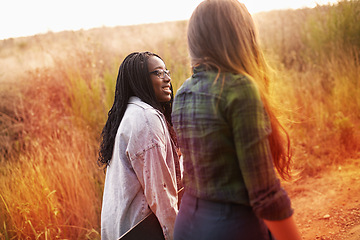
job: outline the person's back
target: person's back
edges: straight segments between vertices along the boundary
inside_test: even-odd
[[[143,189],[144,183],[138,180],[138,172],[143,170],[144,157],[150,149],[159,146],[170,146],[166,151],[168,168],[174,170],[174,161],[172,161],[175,150],[171,148],[171,142],[162,114],[136,97],[131,97],[127,108],[118,130],[115,141],[113,158],[107,170],[103,198],[103,204],[101,218],[101,235],[103,239],[115,239],[122,235],[151,212]],[[177,200],[175,197],[172,201],[173,208],[163,211],[158,211],[157,214],[165,217],[171,222],[175,222]],[[155,178],[158,182],[151,182],[152,186],[147,187],[156,189],[159,182],[171,182],[176,179],[160,179],[164,176],[158,171],[158,168],[152,169],[150,164],[146,173],[158,174],[159,176]],[[171,192],[173,196],[176,196],[176,189],[172,189],[171,184],[167,190]],[[155,161],[157,156],[153,156]],[[175,176],[175,171],[171,173]],[[158,201],[168,201],[166,199]],[[142,176],[145,178],[150,176]],[[173,186],[177,186],[175,182]]]
[[[229,239],[265,240],[273,239],[272,233],[279,240],[289,239],[296,240],[301,239],[292,218],[293,211],[287,193],[282,189],[274,167],[283,179],[290,177],[290,165],[291,155],[289,151],[290,141],[285,130],[277,119],[268,91],[271,78],[270,71],[257,41],[255,26],[251,16],[244,5],[236,0],[204,0],[194,11],[189,21],[187,34],[189,51],[194,74],[177,92],[173,105],[173,121],[183,155],[185,191],[175,225],[174,240]]]
[[[197,197],[217,201],[229,202],[250,205],[249,198],[252,188],[249,183],[260,176],[252,176],[251,162],[255,162],[262,170],[265,184],[275,183],[277,179],[271,161],[271,155],[265,155],[266,159],[253,159],[260,156],[253,153],[251,157],[246,151],[252,151],[251,146],[267,138],[271,131],[269,120],[262,103],[257,89],[253,82],[241,75],[229,74],[220,75],[214,85],[214,81],[217,76],[216,72],[206,71],[200,68],[196,68],[193,77],[186,81],[178,91],[173,108],[173,124],[177,126],[178,138],[185,160],[184,171],[184,184],[187,191]],[[260,188],[259,184],[253,187]],[[237,125],[239,129],[234,129]]]
[[[270,122],[263,105],[256,85],[243,75],[229,73],[217,75],[215,71],[207,71],[203,68],[196,67],[193,75],[177,92],[173,107],[172,119],[176,130],[184,159],[184,185],[187,194],[198,199],[219,203],[229,204],[231,210],[238,209],[242,204],[241,214],[247,217],[247,226],[241,233],[253,233],[255,228],[257,233],[246,239],[260,239],[268,233],[266,228],[255,215],[267,218],[275,217],[281,219],[286,218],[292,215],[289,199],[281,187],[275,173],[267,140],[271,130]],[[281,201],[282,205],[274,205],[270,203]],[[277,194],[273,195],[266,190],[270,189]],[[233,235],[228,235],[228,239],[232,239]],[[287,208],[282,204],[288,203]]]

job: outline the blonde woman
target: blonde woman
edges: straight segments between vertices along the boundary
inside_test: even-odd
[[[293,212],[289,197],[282,187],[275,171],[284,179],[290,178],[290,141],[286,132],[277,120],[268,95],[268,86],[270,82],[269,70],[259,46],[253,20],[245,6],[236,0],[205,0],[195,10],[188,24],[188,45],[194,74],[183,85],[177,92],[173,106],[172,119],[183,156],[185,192],[175,224],[174,239],[198,240],[227,239],[265,240],[270,239],[285,240],[297,240],[301,238],[292,216]]]

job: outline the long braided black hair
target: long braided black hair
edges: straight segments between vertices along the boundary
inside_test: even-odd
[[[100,146],[98,161],[98,164],[106,168],[109,164],[111,160],[116,136],[118,128],[123,117],[130,97],[135,96],[139,97],[144,102],[161,111],[165,116],[170,135],[177,148],[178,146],[176,136],[172,126],[171,116],[173,97],[173,92],[171,95],[171,99],[169,102],[161,103],[157,101],[148,69],[148,59],[153,56],[163,59],[155,53],[147,52],[135,52],[130,54],[124,59],[119,68],[116,85],[114,102],[113,105],[108,113],[108,118],[101,134],[102,140]]]

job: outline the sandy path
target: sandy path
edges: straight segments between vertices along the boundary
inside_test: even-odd
[[[302,234],[304,240],[310,240],[316,239],[327,240],[360,240],[360,159],[356,159],[345,165],[331,168],[325,170],[316,177],[302,179],[294,183],[285,183],[284,187],[288,192],[292,200],[292,204],[295,211],[295,218]]]

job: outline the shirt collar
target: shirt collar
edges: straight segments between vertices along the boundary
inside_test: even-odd
[[[193,72],[194,74],[205,71],[205,66],[201,64],[199,65],[197,65],[193,67]]]
[[[136,96],[131,96],[128,101],[128,103],[133,103],[142,102],[141,99]]]

